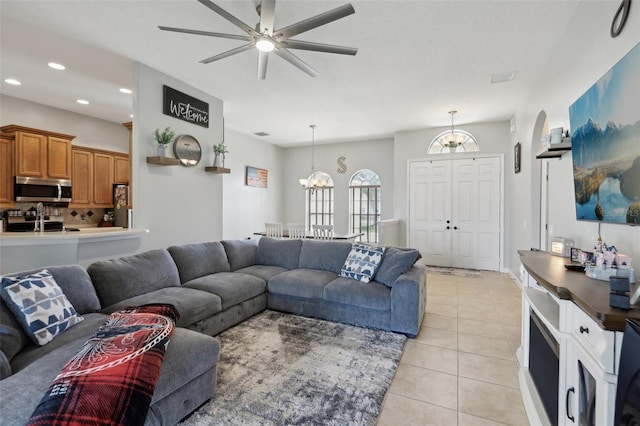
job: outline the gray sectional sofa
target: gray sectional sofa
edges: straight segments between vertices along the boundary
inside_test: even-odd
[[[31,342],[3,301],[0,313],[0,425],[24,424],[57,373],[108,315],[125,307],[153,303],[171,303],[181,314],[166,354],[147,418],[147,424],[175,424],[215,394],[216,374],[220,348],[215,335],[266,309],[270,309],[362,326],[388,330],[414,336],[418,333],[426,307],[426,267],[414,262],[420,257],[416,250],[387,248],[373,280],[367,284],[339,275],[352,246],[350,242],[260,238],[259,242],[252,240],[218,241],[174,246],[92,264],[86,270],[78,265],[53,266],[48,269],[71,303],[84,320],[41,347]]]

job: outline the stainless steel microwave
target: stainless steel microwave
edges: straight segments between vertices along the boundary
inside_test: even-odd
[[[15,201],[24,202],[42,202],[65,203],[70,203],[72,196],[71,180],[61,179],[49,179],[15,176],[14,195]]]

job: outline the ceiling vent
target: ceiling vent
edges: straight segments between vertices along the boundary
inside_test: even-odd
[[[496,74],[492,74],[491,77],[491,83],[499,83],[511,81],[515,80],[517,73],[517,71],[513,71],[509,72]]]

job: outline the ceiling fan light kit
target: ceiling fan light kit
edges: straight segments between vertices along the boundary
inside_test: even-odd
[[[316,70],[289,51],[289,49],[295,49],[328,53],[348,55],[355,55],[359,49],[350,47],[339,46],[291,39],[292,37],[337,20],[355,13],[354,7],[350,3],[336,8],[277,30],[273,28],[274,24],[275,0],[262,0],[261,4],[256,8],[260,16],[260,20],[255,29],[240,20],[209,0],[197,0],[202,4],[242,30],[247,35],[238,35],[163,26],[158,26],[159,30],[238,40],[248,42],[246,44],[202,60],[200,62],[206,64],[255,48],[259,51],[258,60],[258,78],[262,80],[266,78],[266,73],[269,55],[270,51],[314,78],[320,74]]]

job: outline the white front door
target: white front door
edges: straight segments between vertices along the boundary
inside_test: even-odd
[[[451,247],[450,223],[451,217],[451,161],[427,161],[418,163],[412,163],[410,171],[411,180],[410,207],[410,246],[418,249],[422,253],[428,265],[447,266],[451,263],[450,257]]]
[[[410,183],[409,240],[410,246],[419,249],[428,265],[490,270],[500,270],[500,209],[501,161],[499,157],[481,157],[452,160],[437,160],[411,163],[410,172]]]

